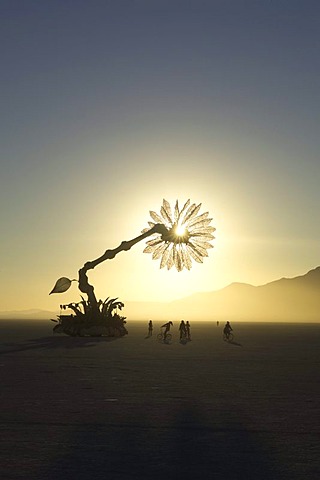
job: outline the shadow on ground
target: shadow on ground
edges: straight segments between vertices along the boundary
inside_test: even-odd
[[[233,340],[230,340],[226,343],[231,344],[237,346],[241,346],[243,345]]]
[[[0,343],[0,355],[30,350],[47,349],[54,349],[61,348],[72,349],[93,347],[102,343],[108,343],[122,338],[120,337],[75,337],[52,335],[54,336],[44,337],[20,342]]]
[[[48,480],[55,480],[59,478],[76,478],[80,480],[109,478],[113,480],[145,479],[160,480],[196,479],[207,480],[221,479],[226,480],[274,480],[278,478],[269,456],[266,446],[262,444],[258,434],[250,432],[240,423],[224,423],[219,420],[220,427],[211,428],[196,406],[185,406],[173,416],[171,424],[165,426],[158,423],[109,425],[79,425],[57,456],[56,460],[43,475]]]

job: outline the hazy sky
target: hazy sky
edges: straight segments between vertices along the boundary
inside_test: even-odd
[[[0,310],[43,308],[54,310],[62,303],[80,299],[76,284],[64,295],[47,295],[60,276],[74,277],[85,262],[99,257],[104,251],[136,236],[147,226],[150,209],[159,212],[163,197],[173,204],[175,200],[202,203],[202,212],[209,211],[217,228],[215,245],[202,265],[195,264],[191,271],[159,270],[159,264],[143,253],[144,241],[88,273],[98,297],[117,296],[122,300],[169,300],[186,296],[195,292],[217,290],[236,280],[258,285],[280,278],[300,275],[320,264],[319,186],[320,182],[319,140],[320,110],[320,5],[318,1],[300,0],[99,0],[0,0],[1,102],[1,173],[0,177],[1,221]]]

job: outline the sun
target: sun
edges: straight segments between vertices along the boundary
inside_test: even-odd
[[[186,234],[186,230],[185,226],[184,226],[180,224],[177,224],[175,228],[175,232],[178,237],[182,237]]]
[[[147,246],[144,250],[144,253],[151,253],[154,260],[160,259],[160,269],[166,266],[169,271],[174,265],[179,272],[185,268],[190,270],[192,265],[192,260],[202,264],[203,258],[208,256],[207,249],[214,247],[210,242],[215,238],[212,234],[216,229],[209,225],[213,219],[208,217],[208,212],[198,215],[201,205],[191,204],[189,199],[180,210],[177,199],[173,211],[168,201],[164,199],[160,211],[160,215],[153,211],[150,211],[150,215],[153,221],[148,222],[149,228],[144,229],[143,233],[147,232],[158,224],[166,226],[163,233],[155,233],[152,239],[147,241]]]

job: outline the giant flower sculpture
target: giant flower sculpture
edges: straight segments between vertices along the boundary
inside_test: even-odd
[[[150,215],[153,221],[148,222],[149,228],[144,229],[141,233],[145,233],[159,224],[165,226],[164,233],[154,233],[153,238],[147,241],[147,246],[144,250],[144,253],[151,253],[154,260],[160,259],[160,268],[166,267],[169,271],[174,265],[179,272],[185,268],[190,270],[192,265],[192,259],[199,263],[203,263],[203,258],[208,256],[207,250],[213,247],[210,242],[215,238],[212,233],[216,230],[210,224],[213,218],[208,218],[209,212],[199,214],[201,204],[191,204],[189,199],[180,210],[177,199],[173,210],[168,201],[164,199],[160,211],[160,215],[153,211],[150,211]]]
[[[169,271],[174,265],[179,272],[185,268],[190,270],[192,263],[192,259],[199,263],[203,263],[203,257],[208,256],[207,249],[212,248],[211,241],[215,238],[212,234],[216,229],[210,225],[212,219],[208,217],[208,212],[199,214],[201,204],[190,204],[190,199],[180,208],[177,200],[172,211],[169,201],[164,199],[159,214],[149,211],[153,221],[149,221],[149,228],[144,229],[140,235],[128,241],[124,241],[116,248],[106,250],[104,254],[94,260],[86,262],[78,272],[78,280],[65,277],[59,278],[50,293],[62,293],[68,290],[73,282],[77,281],[80,292],[87,295],[87,301],[82,297],[82,301],[59,306],[63,309],[71,309],[75,314],[59,316],[59,324],[55,327],[55,331],[62,331],[70,335],[102,334],[113,335],[123,335],[127,332],[124,326],[125,317],[121,317],[118,313],[114,314],[113,310],[123,308],[123,303],[109,298],[103,302],[96,298],[93,286],[89,284],[87,272],[106,260],[113,259],[120,251],[126,251],[139,242],[149,237],[144,253],[152,253],[152,259],[160,259],[160,268],[166,267]]]

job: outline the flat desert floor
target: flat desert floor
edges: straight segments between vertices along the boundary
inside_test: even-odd
[[[320,378],[320,324],[264,324],[234,323],[234,343],[228,344],[222,340],[222,327],[214,323],[191,322],[192,341],[184,345],[179,343],[177,322],[173,327],[173,339],[170,345],[159,343],[156,338],[160,324],[156,322],[153,337],[147,338],[147,322],[128,322],[129,336],[114,340],[106,338],[76,338],[52,334],[53,323],[46,321],[31,322],[1,320],[0,325],[0,363],[1,385],[0,424],[0,476],[2,480],[129,479],[170,480],[174,479],[309,480],[320,478]]]

